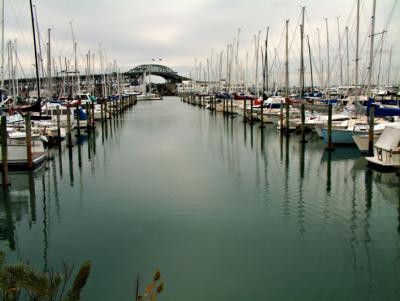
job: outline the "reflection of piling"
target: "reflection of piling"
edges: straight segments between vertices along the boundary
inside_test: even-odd
[[[233,97],[231,97],[230,100],[230,112],[232,119],[234,117],[233,114]]]
[[[31,221],[34,222],[36,221],[36,202],[35,185],[33,172],[29,172],[28,175],[29,192],[30,198],[30,207],[31,217]]]
[[[368,141],[368,156],[374,156],[373,144],[374,132],[374,121],[375,107],[371,105],[369,109],[369,122]]]
[[[72,187],[74,183],[74,179],[73,164],[73,153],[71,147],[69,150],[69,172],[70,180],[70,184]]]
[[[33,168],[33,164],[32,147],[31,128],[30,113],[28,113],[25,118],[26,128],[26,139],[27,157],[27,169],[30,170]]]
[[[7,188],[9,186],[8,169],[8,160],[7,139],[7,117],[5,116],[1,116],[1,144],[2,164],[2,183],[3,189]]]
[[[330,103],[328,108],[328,122],[327,139],[327,144],[326,149],[327,151],[331,151],[334,150],[334,147],[332,143],[332,104]]]
[[[300,142],[302,143],[306,143],[307,142],[305,136],[305,103],[301,104],[301,138]]]
[[[80,170],[82,166],[82,158],[81,145],[79,141],[78,142],[78,166]]]

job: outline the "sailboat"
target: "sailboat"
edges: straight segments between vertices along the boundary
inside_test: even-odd
[[[149,76],[149,79],[151,75],[150,71],[147,75],[147,70],[144,70],[143,79],[144,92],[142,94],[138,94],[137,96],[137,100],[139,101],[156,100],[161,100],[161,98],[160,96],[156,94],[151,92],[151,79],[150,78],[149,86],[149,92],[147,92],[147,88],[146,77]]]

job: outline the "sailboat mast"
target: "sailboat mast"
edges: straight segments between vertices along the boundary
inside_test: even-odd
[[[36,77],[37,93],[38,100],[39,102],[41,98],[40,95],[40,89],[39,70],[38,59],[37,55],[36,40],[36,35],[34,18],[32,2],[32,0],[30,0],[30,4],[31,18],[32,24],[33,40],[34,46],[35,64]],[[40,111],[40,117],[41,115],[41,109]]]
[[[359,22],[360,4],[360,0],[357,0],[357,10],[356,29],[356,45],[355,64],[355,102],[359,101],[358,100],[358,74],[359,56]]]
[[[337,21],[338,39],[338,44],[339,50],[338,48],[339,53],[339,57],[340,71],[340,86],[343,86],[343,79],[342,62],[342,58],[341,41],[340,28],[339,21],[339,17],[337,17]]]
[[[268,92],[269,90],[269,76],[268,69],[269,71],[268,60],[268,43],[269,27],[267,27],[266,39],[265,44],[265,92]]]
[[[311,50],[310,46],[309,37],[307,34],[307,39],[309,55],[310,68],[311,84],[311,93],[315,92],[314,91],[313,75],[312,62]]]
[[[259,42],[261,30],[260,32],[259,30],[258,35],[256,41],[256,45],[255,56],[256,56],[255,59],[256,64],[255,85],[257,99],[259,97],[258,80],[258,68],[259,50]]]
[[[327,94],[329,99],[330,96],[330,64],[329,47],[329,36],[328,25],[328,21],[329,20],[325,19],[326,25],[327,44],[327,79],[326,88],[328,92]]]
[[[370,93],[372,76],[373,60],[374,45],[375,25],[375,18],[376,4],[376,0],[373,0],[373,7],[371,21],[371,32],[370,36],[371,40],[370,47],[370,54],[368,72],[368,80],[367,93],[372,96],[372,93]]]
[[[392,47],[391,47],[389,55],[389,63],[388,68],[387,83],[388,87],[390,84],[390,73],[391,69],[389,68],[391,68],[392,52]]]
[[[300,65],[300,83],[301,87],[300,96],[301,100],[303,98],[304,90],[304,14],[305,8],[303,5],[302,10],[302,24],[300,25],[301,41],[301,46]]]
[[[285,77],[286,95],[286,101],[288,100],[289,96],[289,69],[288,52],[288,26],[289,20],[286,20],[286,37],[285,54],[285,60],[286,58],[285,65]]]
[[[324,85],[323,68],[323,64],[321,56],[321,48],[320,37],[320,33],[319,28],[317,28],[318,38],[318,52],[320,68],[320,73],[319,71],[320,79],[320,89],[322,89]]]
[[[239,65],[238,58],[239,52],[239,48],[240,34],[241,28],[238,29],[236,45],[235,63],[235,69],[236,85],[240,84],[239,83],[239,71],[238,73]],[[237,87],[238,89],[238,86]]]
[[[51,30],[49,27],[48,31],[48,35],[47,52],[47,67],[48,85],[48,96],[51,97],[52,95],[52,87],[51,68]]]
[[[348,28],[346,25],[346,84],[349,85],[350,83],[350,70],[349,53],[349,49],[348,32]]]
[[[1,88],[4,88],[4,0],[2,0],[2,6],[1,23],[2,29],[1,36],[2,34],[1,41],[2,45],[1,46],[1,71],[0,69],[1,77]]]

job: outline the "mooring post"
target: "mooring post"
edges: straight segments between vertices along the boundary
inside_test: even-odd
[[[71,111],[69,107],[67,109],[67,147],[72,147],[72,142],[71,125]]]
[[[301,104],[301,138],[300,142],[302,143],[306,143],[307,142],[305,136],[305,103]]]
[[[8,160],[7,139],[7,135],[8,137],[7,130],[7,117],[5,116],[1,116],[1,144],[2,164],[2,185],[3,189],[8,189],[6,188],[10,185],[9,181],[8,172]]]
[[[225,109],[225,98],[223,98],[223,114],[225,115],[226,114]]]
[[[86,113],[87,117],[86,115],[87,119],[87,131],[89,131],[91,126],[91,122],[90,118],[91,120],[90,114],[91,116],[90,108],[90,104],[88,103],[86,103]]]
[[[374,141],[373,142],[374,136],[374,120],[375,108],[372,104],[369,108],[369,122],[368,141],[368,156],[374,156],[374,151],[373,147]]]
[[[27,168],[28,170],[32,170],[33,166],[32,147],[31,128],[31,126],[30,113],[28,112],[25,117],[26,136],[26,140],[27,156]]]
[[[283,102],[281,99],[280,106],[280,129],[282,135],[284,129],[283,126]]]
[[[101,112],[101,123],[105,122],[104,121],[104,110],[103,105],[104,107],[103,101],[100,102]]]
[[[95,105],[94,102],[92,102],[90,103],[91,111],[91,127],[94,131],[95,125],[95,119],[94,121],[95,117],[94,113],[95,109]]]
[[[260,114],[260,119],[261,125],[260,123],[260,128],[264,128],[265,127],[264,124],[263,117],[264,119],[263,114],[263,108],[264,102],[262,99],[261,104],[260,112],[261,116]]]
[[[106,97],[106,108],[108,112],[108,119],[111,120],[112,118],[112,101],[111,99],[110,103]]]
[[[244,101],[244,105],[243,110],[244,108],[243,115],[243,122],[246,123],[247,121],[247,100],[245,97]]]
[[[61,134],[60,117],[60,110],[59,105],[57,105],[56,110],[57,129],[57,143],[60,143],[61,141]]]
[[[286,104],[286,112],[285,129],[286,135],[289,136],[290,132],[290,127],[289,122],[290,124],[289,115],[289,109],[290,111],[289,102],[289,98],[286,98],[285,102]]]
[[[231,95],[230,102],[230,110],[231,118],[235,117],[234,116],[233,111],[233,98]]]
[[[332,143],[332,105],[333,104],[329,103],[328,112],[328,123],[327,140],[327,144],[326,149],[327,151],[331,151],[334,150],[334,147]]]
[[[253,99],[249,100],[251,101],[250,114],[250,125],[253,125]]]
[[[79,140],[80,138],[80,120],[79,111],[79,107],[76,107],[75,110],[76,115],[77,127],[77,136]]]

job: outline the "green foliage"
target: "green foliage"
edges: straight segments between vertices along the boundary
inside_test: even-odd
[[[51,271],[44,273],[36,271],[26,263],[22,263],[4,264],[5,256],[4,252],[0,251],[0,289],[2,293],[2,300],[7,301],[29,300],[34,301],[46,301],[61,300],[66,284],[70,277],[72,271],[64,263],[64,275]],[[90,271],[91,266],[90,262],[84,262],[75,279],[72,287],[63,301],[79,301],[81,291],[87,281]]]

